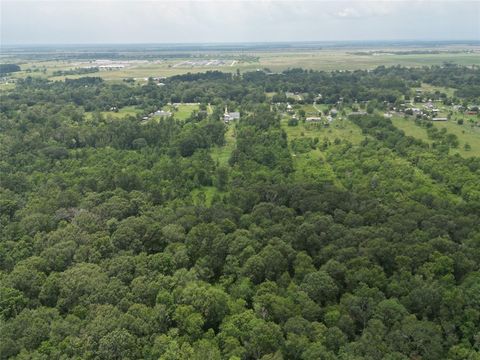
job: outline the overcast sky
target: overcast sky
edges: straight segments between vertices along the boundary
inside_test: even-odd
[[[232,42],[303,41],[368,40],[456,40],[461,39],[480,40],[480,1],[445,0],[441,1],[416,0],[412,1],[366,1],[362,0],[318,1],[226,1],[94,0],[65,0],[61,1],[27,0],[1,0],[1,44],[37,44],[158,43]]]

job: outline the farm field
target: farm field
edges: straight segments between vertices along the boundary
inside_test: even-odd
[[[217,53],[199,52],[199,56],[223,59],[226,54],[233,59],[237,57],[238,61],[227,61],[225,65],[218,65],[214,62],[210,65],[204,65],[200,61],[198,65],[186,66],[176,66],[192,58],[183,58],[149,61],[127,62],[124,68],[112,70],[102,70],[89,76],[99,76],[106,80],[117,81],[127,78],[133,78],[140,82],[144,82],[147,77],[167,77],[181,74],[202,72],[216,70],[227,72],[234,72],[238,69],[243,72],[259,69],[268,69],[274,72],[279,72],[291,68],[301,68],[317,70],[341,70],[372,69],[380,65],[390,66],[397,65],[412,67],[435,65],[441,65],[447,61],[461,65],[480,65],[479,47],[473,47],[474,52],[457,53],[449,52],[401,55],[387,52],[387,48],[381,52],[374,55],[358,55],[359,49],[354,52],[349,48],[316,50],[296,50],[260,51]],[[91,61],[65,60],[24,60],[13,57],[7,61],[16,61],[21,67],[23,71],[13,74],[13,78],[22,78],[26,76],[46,77],[52,80],[63,80],[67,78],[77,78],[85,75],[54,76],[53,72],[59,70],[67,70],[94,65]],[[241,61],[245,55],[258,60],[258,61]]]

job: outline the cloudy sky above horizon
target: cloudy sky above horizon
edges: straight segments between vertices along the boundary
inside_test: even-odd
[[[292,0],[288,1],[268,0],[258,1],[215,1],[199,0],[193,1],[131,0],[0,0],[1,44],[47,44],[158,43],[232,42],[305,41],[382,40],[480,40],[480,1],[444,0],[397,0],[367,1],[363,0],[315,1]]]

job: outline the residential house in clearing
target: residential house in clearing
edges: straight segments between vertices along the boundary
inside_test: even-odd
[[[322,121],[322,118],[320,117],[307,117],[305,120],[305,122],[310,123],[318,123]]]
[[[239,120],[240,118],[240,113],[238,112],[228,112],[227,105],[225,108],[224,116],[223,114],[223,119],[225,123],[229,123],[231,121],[235,120]]]
[[[152,114],[154,115],[152,116],[165,117],[169,117],[173,114],[171,112],[162,110],[158,110]]]

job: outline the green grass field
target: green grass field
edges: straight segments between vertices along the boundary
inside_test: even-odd
[[[178,104],[176,105],[168,105],[163,107],[163,110],[172,112],[174,116],[175,119],[180,120],[185,120],[189,118],[193,111],[198,111],[199,109],[199,105],[197,104]]]
[[[212,149],[211,153],[212,159],[216,162],[221,166],[227,165],[229,159],[232,152],[235,148],[236,141],[235,138],[235,124],[229,124],[225,136],[225,146],[217,146]]]
[[[337,179],[333,170],[326,160],[326,151],[319,150],[325,138],[332,144],[336,138],[344,141],[348,141],[354,144],[358,144],[364,138],[359,127],[346,119],[335,119],[329,127],[325,127],[319,124],[311,124],[299,122],[298,126],[288,126],[288,121],[289,117],[284,116],[281,123],[282,127],[287,134],[294,163],[295,175],[299,180],[326,181],[331,181],[338,186],[342,186]],[[292,148],[292,142],[303,138],[307,138],[311,139],[318,138],[317,148],[304,153],[296,153]]]
[[[306,137],[313,138],[318,137],[320,141],[327,137],[332,143],[337,138],[341,140],[346,140],[354,144],[358,144],[364,137],[361,132],[360,128],[359,128],[351,122],[346,119],[335,119],[329,127],[325,127],[319,124],[311,124],[299,122],[298,126],[289,126],[287,125],[289,117],[284,117],[282,120],[282,127],[286,132],[290,140],[291,139]]]
[[[447,96],[451,97],[454,95],[455,89],[431,85],[431,84],[422,83],[421,86],[421,90],[422,88],[423,92],[429,92],[434,93],[437,91],[447,94]]]
[[[448,133],[454,134],[458,137],[459,145],[457,149],[452,149],[449,153],[454,154],[457,153],[465,157],[480,156],[480,127],[472,127],[468,121],[465,121],[463,125],[459,125],[454,121],[446,121],[444,122],[433,122],[433,126],[440,128],[446,128]],[[414,120],[409,118],[405,119],[401,117],[393,117],[392,121],[394,125],[405,132],[405,134],[422,140],[428,143],[433,143],[428,137],[426,129],[415,124]],[[464,149],[465,142],[471,146],[471,150],[468,151]]]
[[[105,117],[110,117],[118,119],[123,118],[127,116],[136,116],[141,113],[142,113],[142,109],[138,109],[134,106],[129,106],[118,109],[118,112],[110,111],[105,111],[100,113]],[[94,116],[92,112],[87,112],[85,113],[86,119],[90,119]]]
[[[15,84],[13,83],[1,83],[0,86],[0,92],[5,91],[3,92],[8,92],[8,91],[13,89],[15,88]]]
[[[226,192],[222,192],[217,189],[216,187],[212,186],[202,186],[204,187],[197,188],[193,190],[190,194],[194,203],[197,205],[204,205],[208,207],[211,206],[213,198],[216,194],[221,195],[219,196],[226,194]]]

